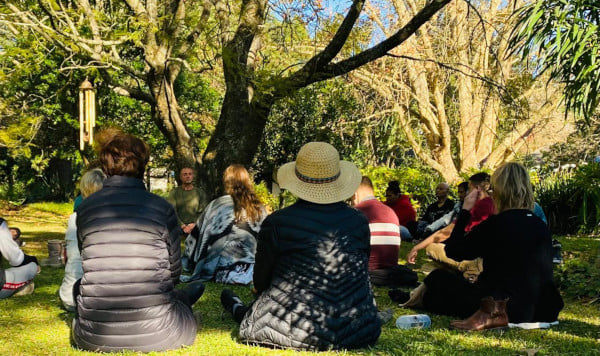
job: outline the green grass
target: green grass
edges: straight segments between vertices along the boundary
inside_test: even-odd
[[[432,315],[432,327],[427,330],[398,330],[392,321],[385,325],[381,336],[375,347],[362,350],[318,353],[322,355],[523,355],[529,354],[546,355],[600,355],[600,309],[597,302],[591,305],[588,301],[566,300],[566,305],[559,318],[561,324],[549,330],[510,330],[502,332],[492,332],[465,333],[448,329],[451,317]],[[33,295],[0,300],[0,355],[94,355],[72,348],[69,342],[70,328],[73,315],[62,309],[57,293],[63,274],[61,269],[45,267],[35,281],[36,289]],[[230,316],[222,314],[219,298],[223,285],[208,282],[205,294],[193,308],[199,319],[199,331],[194,345],[175,351],[150,354],[185,355],[306,355],[317,353],[274,350],[237,343],[237,326]],[[53,211],[48,203],[26,207],[19,211],[0,211],[1,216],[5,217],[11,225],[20,227],[23,231],[23,237],[27,244],[24,248],[26,252],[41,258],[47,256],[46,241],[50,239],[62,239],[71,205]],[[561,241],[568,256],[595,258],[600,242],[599,238],[563,237]],[[386,289],[376,288],[377,302],[381,309],[393,308],[395,316],[421,312],[417,310],[400,308],[389,300]],[[245,287],[232,287],[245,300],[251,300],[250,291]],[[401,262],[412,245],[404,243],[402,247]],[[421,266],[428,259],[421,254],[416,265]],[[122,353],[129,356],[136,353]]]
[[[33,203],[25,207],[25,211],[38,211],[51,213],[59,215],[70,215],[73,211],[73,202],[60,203],[54,202],[39,202]]]

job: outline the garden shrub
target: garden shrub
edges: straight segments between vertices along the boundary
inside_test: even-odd
[[[431,171],[404,166],[399,168],[375,167],[367,167],[362,169],[362,174],[368,176],[373,183],[375,194],[380,200],[384,200],[386,188],[389,181],[396,180],[399,182],[401,191],[405,194],[410,195],[416,208],[421,207],[425,207],[435,201],[435,187],[443,180],[438,174]]]
[[[579,258],[574,258],[567,260],[556,268],[555,273],[555,280],[564,295],[575,298],[596,299],[600,298],[600,271],[599,266]]]
[[[544,210],[548,220],[551,231],[556,234],[591,233],[597,231],[600,220],[600,164],[589,164],[578,167],[574,172],[557,172],[541,180],[536,187],[536,197],[538,202]]]
[[[278,209],[279,205],[279,199],[272,195],[267,187],[267,183],[262,181],[258,184],[254,185],[255,192],[257,196],[261,202],[269,211],[273,211]]]
[[[414,206],[417,208],[426,206],[435,200],[435,189],[438,183],[443,180],[439,175],[431,171],[408,167],[395,168],[379,167],[367,167],[362,170],[362,174],[368,176],[373,182],[376,197],[383,201],[385,198],[385,192],[388,182],[394,180],[398,180],[403,193],[410,195]],[[259,184],[255,184],[255,191],[262,203],[273,211],[293,204],[298,199],[286,190],[282,191],[281,196],[277,198],[272,195],[265,182],[261,181]],[[456,189],[450,191],[455,196]]]
[[[20,181],[17,181],[10,183],[6,181],[2,181],[0,184],[0,200],[8,202],[13,205],[21,205],[25,201],[27,193],[27,187],[25,183]]]

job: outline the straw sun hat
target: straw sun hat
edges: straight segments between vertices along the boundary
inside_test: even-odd
[[[278,170],[277,180],[281,187],[287,189],[296,196],[307,201],[320,204],[327,204],[342,201],[352,196],[360,185],[362,175],[358,168],[351,162],[341,161],[337,150],[330,144],[323,142],[311,142],[304,145],[298,153],[296,161],[285,164]]]

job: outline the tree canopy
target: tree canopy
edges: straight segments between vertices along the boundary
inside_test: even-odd
[[[311,84],[345,74],[381,57],[411,36],[450,0],[435,0],[427,2],[406,24],[386,37],[360,48],[347,42],[368,19],[362,15],[366,0],[352,0],[339,12],[340,20],[325,32],[321,26],[324,8],[320,1],[271,2],[264,0],[225,1],[221,0],[188,2],[181,0],[160,1],[152,0],[95,1],[31,0],[9,0],[0,5],[0,19],[4,33],[16,40],[24,33],[33,36],[50,51],[59,51],[64,57],[60,70],[81,70],[112,89],[116,93],[133,98],[150,106],[150,119],[166,139],[178,167],[185,165],[198,167],[202,183],[213,189],[220,186],[220,176],[224,168],[231,163],[250,164],[255,156],[269,115],[276,102]],[[179,104],[180,94],[174,85],[183,72],[200,77],[208,73],[221,75],[224,92],[218,120],[205,147],[197,141],[190,127],[190,119]],[[311,45],[302,47],[292,55],[285,55],[296,50],[295,44],[287,41],[290,37],[276,35],[295,24],[317,30]],[[276,51],[283,54],[277,61],[267,55]]]
[[[518,22],[512,35],[511,45],[514,51],[521,51],[524,59],[529,60],[532,53],[537,55],[535,62],[539,74],[549,70],[550,77],[563,83],[565,87],[563,96],[567,109],[587,120],[596,110],[600,97],[600,3],[596,0],[536,0],[522,7],[516,14]]]
[[[451,3],[438,13],[399,48],[391,50],[386,57],[352,72],[349,76],[366,91],[375,95],[374,99],[378,104],[373,113],[373,120],[388,121],[391,117],[403,133],[416,156],[450,181],[457,181],[460,176],[474,169],[492,169],[522,153],[532,152],[564,139],[574,129],[565,118],[559,102],[561,86],[535,78],[535,73],[521,65],[518,56],[506,56],[509,35],[512,29],[510,18],[512,7],[499,0],[471,3],[459,1]],[[380,31],[385,34],[395,29],[385,26],[391,16],[400,27],[423,2],[411,0],[399,8],[391,7],[386,11],[371,6],[367,11]]]

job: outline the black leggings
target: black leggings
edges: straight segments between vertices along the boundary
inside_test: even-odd
[[[469,282],[456,272],[443,269],[437,269],[430,273],[424,280],[426,286],[426,290],[423,299],[423,303],[426,310],[437,314],[457,316],[462,318],[466,318],[470,316],[479,309],[481,298],[485,297],[485,293],[477,284],[473,284]]]

